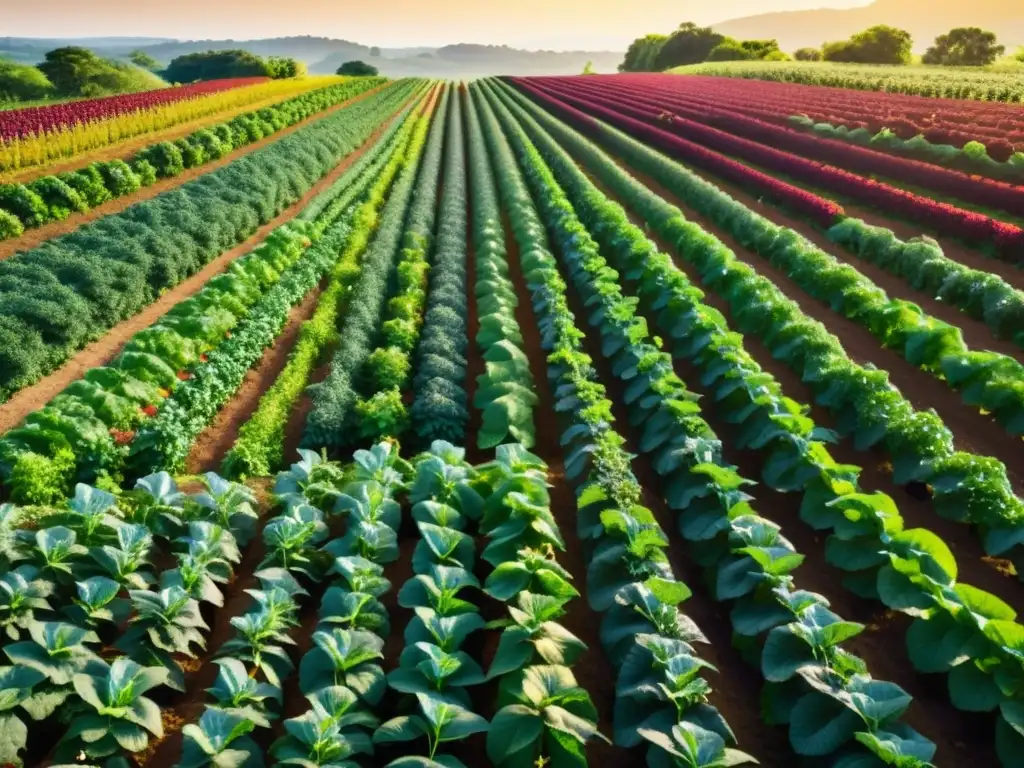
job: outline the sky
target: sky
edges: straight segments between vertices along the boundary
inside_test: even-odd
[[[459,42],[507,45],[526,48],[623,50],[633,38],[652,32],[668,32],[685,20],[706,24],[763,12],[827,7],[842,8],[867,4],[867,0],[599,0],[165,0],[0,0],[0,36],[39,37],[146,36],[186,39],[244,39],[306,34],[333,37],[381,47],[436,46]]]

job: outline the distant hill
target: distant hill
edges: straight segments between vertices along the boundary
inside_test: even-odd
[[[250,40],[211,40],[183,41],[160,39],[116,38],[99,38],[70,41],[21,38],[0,38],[0,55],[26,63],[36,63],[42,60],[45,52],[61,45],[76,44],[93,49],[100,55],[111,58],[123,58],[135,50],[143,50],[165,65],[178,56],[199,51],[241,48],[261,56],[285,56],[303,60],[314,74],[333,73],[345,61],[360,59],[373,63],[384,74],[391,77],[414,76],[442,77],[456,79],[490,75],[579,74],[589,61],[596,72],[614,72],[624,53],[608,51],[588,52],[529,51],[502,46],[460,44],[441,47],[382,48],[380,57],[370,57],[371,47],[360,43],[322,37],[301,36]]]
[[[819,47],[823,42],[844,39],[856,32],[877,24],[886,24],[908,30],[913,35],[915,51],[922,52],[931,44],[936,36],[958,26],[978,26],[993,31],[1011,53],[1017,45],[1024,45],[1024,7],[1021,0],[876,0],[868,6],[841,10],[831,9],[768,13],[726,21],[712,26],[716,31],[741,39],[776,38],[784,51],[791,51],[804,46]]]

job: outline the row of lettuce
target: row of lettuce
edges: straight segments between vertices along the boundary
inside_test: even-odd
[[[1,261],[0,266],[0,397],[3,401],[61,365],[78,349],[153,302],[156,298],[247,237],[305,195],[324,176],[377,129],[384,117],[404,103],[415,83],[402,80],[305,126],[285,137],[179,187]]]
[[[27,183],[0,184],[0,240],[21,235],[26,230],[65,219],[72,214],[85,212],[109,200],[127,196],[162,179],[174,177],[189,169],[220,159],[234,150],[260,140],[385,83],[383,78],[354,78],[233,117],[228,121],[202,128],[178,139],[156,143],[139,151],[129,158],[97,161],[77,170],[41,176]]]
[[[150,326],[136,334],[110,364],[90,371],[0,439],[0,475],[13,500],[44,505],[62,498],[76,481],[119,483],[158,470],[180,471],[194,441],[241,384],[245,375],[281,332],[293,308],[330,272],[346,274],[359,266],[351,264],[373,229],[372,215],[389,185],[389,174],[380,174],[381,165],[401,164],[413,107],[407,107],[385,130],[386,136],[369,147],[336,183],[311,203],[308,219],[297,219],[273,231],[264,242]],[[424,87],[412,81],[395,89],[394,96],[363,119],[382,121]]]
[[[614,373],[622,378],[631,421],[640,428],[639,446],[666,480],[667,504],[681,513],[680,529],[702,566],[722,555],[714,542],[725,540],[736,557],[715,572],[716,595],[731,600],[752,592],[761,611],[748,604],[731,614],[738,637],[754,636],[774,612],[778,589],[761,592],[758,584],[784,580],[800,560],[773,523],[746,519],[752,509],[741,478],[721,457],[721,444],[699,416],[699,406],[680,389],[673,399],[672,362],[647,337],[646,318],[635,314],[637,306],[646,306],[676,355],[695,367],[720,419],[738,426],[736,449],[755,449],[762,462],[762,481],[774,490],[801,494],[800,517],[812,529],[829,532],[825,553],[828,564],[847,573],[844,584],[855,593],[913,617],[906,634],[908,656],[917,672],[946,674],[951,702],[964,711],[997,712],[994,742],[1002,764],[1015,766],[1020,747],[1021,705],[1019,643],[1021,627],[1011,606],[993,595],[957,581],[957,563],[947,544],[927,529],[907,529],[893,501],[881,493],[868,494],[857,487],[859,468],[836,464],[821,440],[829,437],[806,416],[806,408],[784,397],[778,384],[742,349],[742,337],[730,332],[723,317],[701,301],[703,295],[589,179],[577,162],[610,186],[655,226],[676,227],[669,242],[678,242],[683,259],[696,259],[715,242],[670,207],[649,202],[651,193],[586,140],[516,93],[500,85],[488,87],[510,112],[506,122],[513,137],[519,130],[523,168],[550,166],[550,182],[535,195],[542,202],[555,195],[555,177],[569,198],[560,210],[575,210],[597,239],[589,250],[580,246],[582,235],[568,230],[563,247],[569,273],[590,307],[609,304],[590,318],[601,330],[603,350],[610,353]],[[933,745],[895,723],[881,741],[857,736],[857,740],[887,761],[878,745],[905,755],[909,764],[930,760]],[[810,715],[803,725],[792,719],[790,728],[814,737],[816,747],[828,742],[816,725],[850,718],[838,701],[820,702],[812,709],[789,708],[794,700],[784,696],[782,713]],[[761,664],[797,659],[791,637],[776,637]],[[891,702],[910,703],[905,694],[878,682],[864,687]],[[798,597],[788,608],[807,608],[809,623],[820,628],[819,607]],[[838,676],[855,687],[865,683],[856,664]],[[728,281],[735,262],[719,260],[715,278]],[[615,274],[635,289],[640,302],[621,293]],[[844,622],[833,638],[861,631],[861,626]],[[945,490],[967,495],[976,488],[949,482]],[[657,419],[648,410],[654,402],[669,412]],[[608,272],[602,252],[620,272]],[[617,331],[624,352],[609,341]],[[1005,532],[1003,542],[1012,546],[1013,530]]]

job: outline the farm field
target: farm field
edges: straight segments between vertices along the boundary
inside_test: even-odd
[[[157,178],[100,201],[112,171],[81,172],[98,203],[61,219],[56,184],[40,200],[52,220],[12,233],[0,252],[0,764],[20,766],[519,768],[602,766],[1024,766],[1024,400],[1024,187],[1015,180],[1018,106],[704,76],[596,75],[489,79],[465,83],[337,77],[247,118],[252,133],[206,130],[136,151]],[[39,207],[7,186],[19,214]]]

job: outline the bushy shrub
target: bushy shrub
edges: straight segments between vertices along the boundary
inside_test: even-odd
[[[41,198],[47,207],[50,218],[54,220],[64,220],[74,212],[84,212],[88,210],[88,205],[79,193],[62,180],[52,176],[46,176],[33,181],[28,185],[31,190]]]
[[[70,494],[76,466],[76,460],[74,452],[67,448],[62,448],[51,458],[32,452],[21,453],[14,463],[6,483],[10,491],[11,500],[14,504],[55,506],[63,503]]]
[[[155,167],[147,160],[140,158],[136,158],[130,165],[132,170],[138,178],[142,187],[147,187],[155,183],[157,179],[157,175]]]
[[[17,237],[24,233],[24,226],[18,218],[5,210],[0,210],[0,240]]]
[[[374,387],[378,389],[399,388],[403,387],[409,376],[411,368],[411,363],[408,354],[402,350],[394,347],[387,347],[374,350],[367,359],[367,374]]]
[[[193,143],[186,137],[175,140],[174,145],[179,151],[182,157],[184,168],[189,169],[201,165],[204,161],[204,154],[202,145]]]
[[[57,176],[75,191],[85,200],[89,208],[94,208],[111,199],[112,195],[105,185],[103,177],[96,163],[76,171],[65,173]]]
[[[39,226],[51,219],[46,203],[38,195],[23,184],[6,184],[0,186],[0,208],[17,217],[25,227],[30,228]]]
[[[139,153],[136,158],[146,160],[151,163],[156,170],[157,175],[162,178],[174,177],[181,173],[185,167],[181,149],[176,145],[168,141],[164,141],[153,145]]]
[[[105,186],[115,198],[131,194],[137,191],[142,186],[139,178],[125,162],[120,160],[113,160],[97,164]]]
[[[207,129],[202,129],[195,132],[188,137],[188,144],[201,148],[204,159],[208,162],[213,159],[218,159],[224,156],[230,149],[230,144],[227,149],[213,132]]]
[[[374,440],[384,437],[398,437],[409,427],[409,416],[399,389],[388,389],[376,393],[367,400],[359,399],[356,404],[355,410],[360,438]]]
[[[822,53],[820,49],[808,47],[795,50],[793,57],[799,61],[822,61]]]

